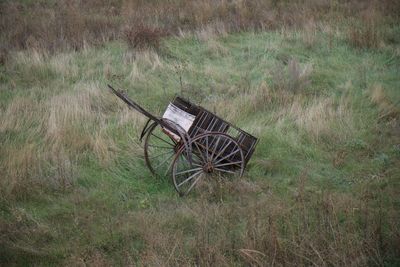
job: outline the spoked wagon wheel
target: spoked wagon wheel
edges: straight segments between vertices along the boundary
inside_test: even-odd
[[[157,123],[153,123],[149,128],[148,132],[145,138],[144,149],[145,162],[151,172],[155,175],[160,176],[164,176],[170,171],[171,163],[175,154],[178,145],[176,141],[163,132],[161,126]]]
[[[233,138],[226,134],[222,133],[211,132],[195,136],[189,144],[188,147],[184,146],[179,149],[172,164],[172,177],[175,188],[181,196],[188,194],[201,180],[214,175],[225,175],[225,174],[242,176],[245,165],[245,161],[243,152],[238,143]]]

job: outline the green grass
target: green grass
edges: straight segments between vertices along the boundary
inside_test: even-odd
[[[383,87],[386,99],[398,110],[400,61],[397,46],[371,50],[356,50],[339,37],[331,48],[325,34],[319,32],[311,49],[301,40],[301,33],[290,32],[288,37],[272,33],[241,33],[202,42],[193,37],[166,39],[159,53],[149,52],[133,53],[124,43],[112,42],[101,47],[49,56],[30,51],[16,53],[1,74],[0,109],[1,173],[0,222],[2,236],[0,256],[1,261],[19,265],[100,264],[156,264],[160,262],[167,265],[206,264],[224,265],[271,264],[270,245],[261,246],[257,237],[278,235],[280,253],[276,258],[279,264],[372,264],[399,264],[399,254],[394,245],[398,236],[399,188],[399,152],[398,117],[380,118],[382,111],[379,105],[371,100],[371,91],[379,84]],[[128,110],[106,88],[107,83],[126,89],[131,97],[154,114],[160,115],[174,95],[180,94],[206,107],[258,137],[260,142],[241,182],[232,182],[208,193],[196,192],[186,198],[179,198],[169,180],[152,177],[144,164],[143,152],[138,137],[145,118]],[[273,73],[287,73],[286,60],[297,58],[301,67],[312,65],[309,81],[300,92],[293,93],[284,89],[285,84]],[[319,246],[329,239],[338,253],[337,259]],[[332,236],[323,231],[321,220],[334,220]],[[57,133],[49,133],[51,116],[55,116]],[[341,246],[335,234],[356,244]],[[240,249],[251,249],[261,252],[249,257]],[[310,241],[311,246],[306,246],[299,240],[304,234]],[[262,87],[267,87],[267,99],[261,99]],[[366,237],[376,230],[378,226],[381,235]],[[248,230],[261,231],[253,237]]]

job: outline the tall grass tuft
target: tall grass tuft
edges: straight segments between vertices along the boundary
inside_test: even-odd
[[[378,47],[382,41],[382,36],[380,28],[382,23],[382,16],[379,12],[374,9],[370,8],[361,15],[361,19],[353,22],[348,31],[348,40],[353,47],[364,49],[365,48],[369,49]]]
[[[125,30],[125,40],[129,46],[138,50],[142,50],[149,49],[158,50],[160,47],[161,38],[167,36],[167,32],[163,31],[162,29],[144,26],[143,24],[138,26]]]
[[[289,92],[295,93],[304,92],[311,83],[311,76],[313,69],[312,64],[307,64],[301,65],[297,58],[290,58],[287,63],[287,66],[281,63],[277,63],[271,71],[273,86],[274,89],[279,90],[285,90]]]

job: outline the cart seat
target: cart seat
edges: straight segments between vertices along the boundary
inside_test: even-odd
[[[178,125],[186,132],[188,132],[188,131],[192,125],[194,120],[195,120],[195,116],[181,109],[172,103],[170,103],[164,113],[162,117],[163,118],[173,122]],[[175,137],[173,138],[177,140],[181,139],[174,133],[167,129],[163,129],[168,133]]]

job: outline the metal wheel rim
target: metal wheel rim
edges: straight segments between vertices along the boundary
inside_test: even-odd
[[[159,127],[161,130],[161,126],[158,123],[154,122],[151,126],[145,138],[144,148],[144,152],[145,162],[148,168],[153,175],[160,176],[166,175],[170,169],[171,163],[174,157],[177,145],[169,136],[165,134],[160,131],[161,135],[153,132]],[[156,153],[151,152],[151,147],[155,145],[150,143],[152,139],[160,140],[159,143],[163,148],[158,149],[161,150],[165,150],[165,158],[163,155],[159,155],[157,151]],[[158,161],[158,158],[164,158],[160,161],[162,162]],[[161,139],[167,142],[162,142]],[[161,170],[165,167],[164,171]],[[156,155],[150,155],[154,153]],[[157,163],[154,162],[157,160]],[[166,143],[169,142],[170,144]]]

